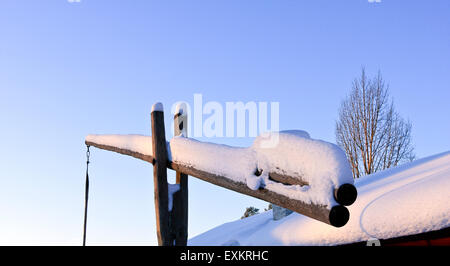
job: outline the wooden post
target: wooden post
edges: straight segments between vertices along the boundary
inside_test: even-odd
[[[165,135],[164,115],[162,103],[157,103],[153,105],[151,114],[152,134],[152,144],[154,164],[153,168],[154,180],[154,194],[157,232],[158,244],[164,246],[171,245],[170,240],[169,216],[168,201],[167,165],[168,158]]]
[[[173,240],[175,240],[174,245],[179,246],[187,246],[188,230],[188,175],[182,173],[178,171],[176,173],[176,184],[179,184],[179,190],[173,194],[173,206],[171,214],[171,223],[170,223]],[[177,111],[174,117],[174,136],[182,135],[187,138],[187,108],[182,105],[177,106]]]

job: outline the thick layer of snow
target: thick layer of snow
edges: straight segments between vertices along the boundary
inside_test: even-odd
[[[99,144],[106,145],[119,148],[121,149],[125,149],[137,152],[142,154],[151,156],[153,155],[152,146],[152,136],[136,135],[112,135],[114,134],[106,135],[105,134],[99,135],[91,134],[86,137],[85,140],[91,142]]]
[[[245,184],[251,189],[255,190],[262,187],[294,199],[300,200],[304,202],[324,205],[330,208],[336,204],[333,195],[333,190],[345,183],[353,183],[350,166],[343,151],[336,145],[319,140],[311,139],[306,131],[288,131],[267,134],[257,137],[251,147],[245,148],[238,148],[217,144],[201,142],[189,138],[175,137],[169,142],[173,161],[189,165],[198,169],[214,173]],[[293,185],[289,186],[269,180],[268,174],[274,172],[300,178],[308,183],[308,186]],[[255,175],[256,170],[263,173],[259,176]]]
[[[343,184],[348,183],[352,184],[353,180],[350,165],[343,150],[334,144],[319,140],[315,140],[310,138],[308,133],[301,131],[295,131],[292,130],[279,132],[257,137],[252,147],[255,152],[258,165],[258,169],[263,170],[263,175],[261,176],[265,181],[265,188],[308,203],[322,204],[330,207],[336,205],[333,195],[333,190]],[[301,177],[302,180],[307,182],[310,186],[288,186],[278,183],[267,181],[267,173],[277,172],[295,177]],[[275,140],[274,145],[268,145],[270,139]]]
[[[336,145],[319,140],[311,139],[307,132],[298,130],[270,133],[257,137],[252,146],[246,148],[232,147],[225,145],[203,142],[181,136],[174,137],[168,144],[168,157],[171,161],[185,165],[191,166],[204,171],[216,174],[247,185],[251,189],[255,190],[262,187],[286,196],[292,199],[300,200],[306,203],[313,203],[326,206],[330,210],[336,203],[332,191],[345,183],[353,183],[351,171],[344,152]],[[86,140],[96,143],[130,150],[146,155],[152,155],[152,141],[150,136],[132,135],[87,135]],[[305,186],[295,185],[287,185],[269,180],[268,174],[273,172],[300,178],[309,184]],[[257,177],[256,172],[262,173]]]
[[[256,169],[256,164],[254,152],[252,149],[246,148],[238,148],[225,145],[203,142],[188,138],[180,137],[174,137],[170,142],[170,146],[173,162],[179,162],[208,172],[227,177],[238,182],[246,183],[246,177],[253,176]]]
[[[224,224],[189,240],[189,245],[227,245],[231,243],[235,245],[333,245],[365,241],[371,238],[385,239],[437,230],[450,227],[450,152],[441,154],[415,161],[411,163],[360,178],[355,184],[358,190],[358,198],[354,204],[348,207],[350,212],[350,221],[343,227],[337,228],[296,213],[277,221],[272,220],[272,210],[248,218]]]

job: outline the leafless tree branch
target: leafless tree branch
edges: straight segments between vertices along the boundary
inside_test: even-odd
[[[411,140],[411,131],[412,127],[411,123],[401,118],[399,114],[395,111],[393,101],[389,99],[389,88],[384,81],[380,72],[372,79],[367,77],[363,67],[361,76],[353,81],[351,93],[347,97],[341,104],[339,111],[339,117],[336,123],[336,137],[338,145],[342,147],[345,151],[352,168],[354,178],[369,174],[391,167],[395,166],[404,161],[411,161],[415,158],[414,151]]]

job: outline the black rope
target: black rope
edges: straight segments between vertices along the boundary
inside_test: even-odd
[[[86,237],[87,219],[88,204],[89,188],[89,177],[88,173],[89,165],[89,158],[90,156],[89,145],[87,145],[87,149],[86,156],[87,159],[86,164],[86,172],[85,191],[85,199],[84,216],[84,220],[83,239],[83,246],[87,245],[86,244]]]

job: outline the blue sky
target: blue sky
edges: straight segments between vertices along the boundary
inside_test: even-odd
[[[280,129],[306,129],[313,137],[335,143],[334,128],[339,104],[349,90],[353,79],[359,75],[363,65],[370,76],[380,70],[388,83],[398,112],[413,123],[413,140],[418,158],[450,150],[450,84],[450,1],[387,1],[372,4],[364,0],[342,1],[159,1],[83,0],[79,3],[70,3],[65,0],[40,1],[4,0],[0,2],[0,117],[2,148],[0,155],[0,244],[80,244],[83,218],[85,155],[84,137],[90,133],[150,134],[150,111],[152,103],[163,102],[166,108],[166,125],[171,122],[168,108],[175,102],[182,100],[192,103],[194,93],[202,93],[204,101],[233,102],[263,101],[280,103]],[[152,167],[145,162],[93,148],[92,153],[88,244],[156,244],[153,194]],[[266,207],[266,203],[190,178],[189,203],[189,232],[192,236],[225,222],[240,218],[247,206]],[[241,146],[250,145],[251,138],[208,140]]]

